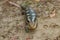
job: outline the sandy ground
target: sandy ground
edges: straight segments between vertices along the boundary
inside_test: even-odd
[[[8,3],[8,2],[2,3],[2,1],[4,1],[4,0],[0,0],[0,40],[60,40],[60,0],[42,0],[40,2],[35,2],[34,0],[31,0],[29,2],[32,2],[30,6],[36,11],[36,14],[37,14],[38,26],[37,29],[35,30],[35,32],[32,32],[32,33],[27,33],[25,32],[24,28],[26,25],[25,25],[25,20],[24,19],[25,18],[24,15],[21,15],[21,9]],[[19,6],[21,3],[24,3],[24,1],[27,1],[27,0],[9,0],[11,1],[18,4]],[[54,13],[52,15],[55,14],[54,16],[51,17],[50,15],[50,13]],[[55,10],[55,12],[53,12]],[[53,9],[55,9],[53,10]],[[2,3],[2,4],[1,3]]]

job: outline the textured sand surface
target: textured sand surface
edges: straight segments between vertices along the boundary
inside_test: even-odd
[[[6,3],[2,4],[1,5],[2,1],[4,1],[4,0],[0,0],[0,40],[60,40],[60,0],[41,0],[40,2],[36,2],[33,0],[28,1],[32,3],[31,4],[30,6],[35,10],[37,14],[38,26],[36,30],[35,31],[35,32],[30,33],[26,33],[24,29],[25,25],[26,27],[25,23],[25,19],[24,21],[25,16],[23,15],[21,15],[21,9],[8,3],[9,2],[4,2]],[[18,4],[19,6],[21,3],[25,3],[23,2],[28,0],[9,0],[11,1]],[[54,13],[55,15],[56,16],[49,17],[50,13]],[[55,11],[56,12],[53,12],[53,8]]]

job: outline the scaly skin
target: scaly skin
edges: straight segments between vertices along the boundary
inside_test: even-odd
[[[29,30],[35,30],[36,29],[38,25],[37,21],[34,23],[30,23],[28,24],[29,28],[28,26]]]
[[[32,8],[28,8],[26,11],[26,17],[27,25],[29,30],[35,30],[36,29],[38,24],[37,23],[36,14]]]

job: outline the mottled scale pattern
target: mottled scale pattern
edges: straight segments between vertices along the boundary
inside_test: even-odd
[[[32,8],[28,8],[26,11],[27,20],[30,22],[34,22],[36,18],[36,14],[34,10]]]

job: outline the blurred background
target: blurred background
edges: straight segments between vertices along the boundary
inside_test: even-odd
[[[0,40],[60,40],[60,0],[0,0]],[[36,13],[37,14],[38,26],[36,30],[35,31],[35,32],[30,33],[26,33],[24,29],[25,25],[26,27],[25,22],[25,15],[22,15],[22,11],[21,8],[18,7],[22,4],[27,5],[28,5],[33,8],[33,9]],[[16,4],[16,5],[14,4],[15,2]],[[16,6],[17,4],[19,6]],[[13,3],[8,3],[11,2]]]

